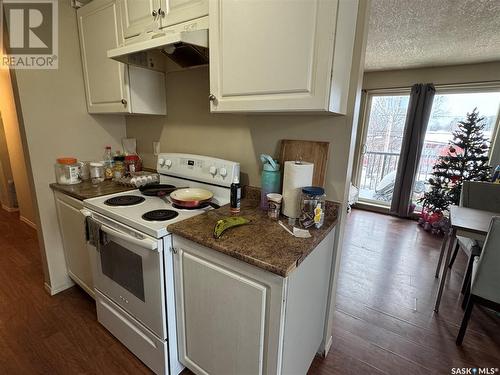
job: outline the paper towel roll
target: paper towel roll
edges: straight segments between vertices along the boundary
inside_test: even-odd
[[[313,163],[304,162],[286,161],[284,169],[283,188],[283,194],[282,211],[285,216],[293,218],[298,218],[300,215],[300,204],[299,200],[302,187],[311,186],[313,177],[314,165]]]

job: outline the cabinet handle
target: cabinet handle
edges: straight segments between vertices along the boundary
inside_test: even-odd
[[[214,102],[218,101],[217,100],[216,96],[214,94],[210,94],[208,98],[209,98],[209,101]]]
[[[125,107],[127,104],[127,100],[126,99],[122,99],[121,102]]]
[[[157,16],[157,11],[155,10],[152,11],[152,16],[155,17]]]
[[[159,16],[164,17],[165,17],[165,13],[160,7],[158,11]]]

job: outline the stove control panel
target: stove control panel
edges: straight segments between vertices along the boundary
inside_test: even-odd
[[[237,175],[238,179],[240,175],[240,165],[236,162],[199,155],[175,153],[163,153],[158,155],[157,168],[158,173],[212,184],[229,187]]]

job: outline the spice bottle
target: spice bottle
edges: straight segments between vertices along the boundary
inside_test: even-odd
[[[112,179],[113,177],[113,170],[114,162],[111,151],[111,146],[106,146],[105,151],[103,158],[103,162],[104,168],[105,179]]]
[[[235,176],[230,188],[230,212],[233,213],[239,213],[240,211],[241,197],[241,186],[239,182],[239,176]]]

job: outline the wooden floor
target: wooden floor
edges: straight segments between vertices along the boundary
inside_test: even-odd
[[[481,307],[475,310],[462,348],[457,349],[454,341],[462,314],[458,292],[465,263],[463,255],[459,256],[447,283],[439,315],[435,315],[432,310],[437,283],[433,275],[437,259],[440,240],[423,231],[412,222],[372,213],[354,210],[349,217],[339,280],[333,347],[326,359],[316,358],[308,374],[451,374],[451,367],[500,367],[500,316]],[[96,322],[94,302],[76,286],[51,298],[44,290],[41,263],[35,232],[17,219],[17,215],[0,210],[0,374],[150,374],[149,370],[103,328]]]
[[[460,290],[466,259],[462,252],[458,257],[449,275],[443,295],[439,315],[432,312],[439,280],[434,277],[441,239],[422,230],[415,222],[354,209],[348,219],[343,256],[340,268],[332,349],[326,359],[315,358],[309,374],[343,374],[347,373],[392,374],[450,374],[453,367],[500,367],[500,315],[483,308],[475,308],[462,348],[456,348],[455,340],[463,313],[461,307]]]

